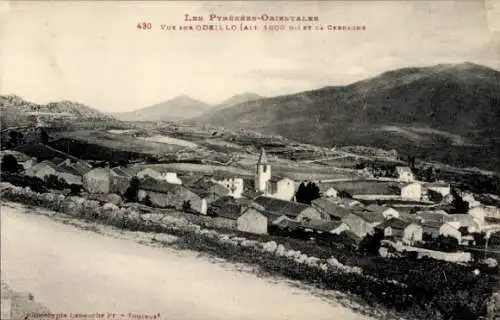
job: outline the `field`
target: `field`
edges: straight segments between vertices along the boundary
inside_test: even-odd
[[[173,153],[181,149],[178,145],[146,141],[143,139],[138,139],[127,136],[98,131],[77,131],[73,132],[59,132],[52,134],[51,138],[55,138],[78,141],[90,144],[98,145],[112,149],[130,152],[146,154],[156,154]]]
[[[197,147],[197,144],[184,140],[173,138],[163,135],[156,135],[154,136],[137,138],[140,140],[144,140],[150,142],[166,144],[171,145],[176,145],[184,147],[193,148]]]

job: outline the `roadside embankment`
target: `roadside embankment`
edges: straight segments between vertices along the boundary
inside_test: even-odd
[[[202,252],[230,261],[259,266],[259,271],[276,276],[282,276],[324,289],[340,291],[349,295],[349,305],[370,306],[370,308],[360,308],[364,312],[376,317],[392,318],[395,313],[404,314],[406,318],[417,318],[448,319],[457,315],[458,310],[470,318],[486,315],[486,301],[491,295],[490,278],[486,275],[464,281],[470,271],[466,268],[430,260],[426,261],[394,260],[373,259],[374,263],[361,267],[342,264],[335,257],[321,258],[311,256],[275,241],[264,241],[204,228],[178,216],[143,214],[132,207],[120,207],[110,203],[105,203],[73,196],[67,197],[50,193],[36,193],[27,188],[22,188],[3,183],[0,186],[0,193],[3,199],[45,208],[71,216],[78,220],[101,224],[113,226],[123,230],[135,231],[142,241]]]

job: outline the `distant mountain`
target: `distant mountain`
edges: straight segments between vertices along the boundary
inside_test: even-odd
[[[296,140],[325,146],[344,145],[361,145],[395,149],[404,154],[408,154],[456,165],[485,167],[500,170],[500,161],[498,157],[492,157],[488,154],[500,154],[500,72],[486,67],[471,63],[443,64],[430,67],[406,68],[386,72],[378,76],[344,86],[328,87],[300,93],[250,101],[193,119],[194,123],[201,123],[230,128],[243,128],[280,135]]]
[[[129,112],[115,113],[114,116],[123,121],[141,121],[180,120],[199,116],[210,110],[210,105],[206,103],[189,97],[185,95],[182,95],[170,100],[137,110]]]
[[[231,97],[216,105],[212,107],[210,111],[220,110],[243,103],[244,103],[257,100],[263,98],[263,97],[257,94],[248,92],[246,93],[239,94]]]
[[[40,115],[44,120],[51,119],[67,119],[91,121],[105,121],[113,122],[117,121],[109,114],[102,113],[97,110],[80,103],[68,101],[53,102],[43,105],[27,101],[20,97],[15,95],[4,95],[0,97],[0,111],[2,128],[27,124],[32,123],[32,115]]]

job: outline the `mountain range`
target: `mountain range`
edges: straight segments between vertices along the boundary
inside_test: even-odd
[[[5,128],[30,124],[32,121],[31,116],[35,113],[56,117],[61,116],[70,116],[82,120],[95,121],[97,120],[114,122],[117,120],[112,116],[77,102],[67,101],[51,102],[47,104],[37,104],[26,100],[16,95],[2,95],[0,98],[1,127]]]
[[[232,106],[238,104],[263,98],[258,95],[251,93],[244,93],[233,96],[219,104],[213,106],[201,101],[192,98],[186,95],[181,95],[170,100],[147,107],[129,112],[115,113],[114,116],[118,119],[125,121],[172,121],[188,119],[210,113],[217,110],[221,110]]]
[[[276,134],[299,141],[325,146],[346,145],[365,145],[397,150],[402,153],[461,166],[476,166],[500,170],[500,159],[492,154],[500,155],[500,72],[480,65],[467,62],[459,64],[442,64],[430,67],[406,68],[385,72],[375,77],[343,86],[332,86],[310,91],[244,102],[237,105],[191,119],[191,123],[219,126],[231,129],[243,128],[265,133]]]

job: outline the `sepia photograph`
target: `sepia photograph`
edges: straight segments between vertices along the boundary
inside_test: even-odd
[[[0,0],[0,108],[1,320],[500,320],[500,0],[228,1],[194,1]]]

